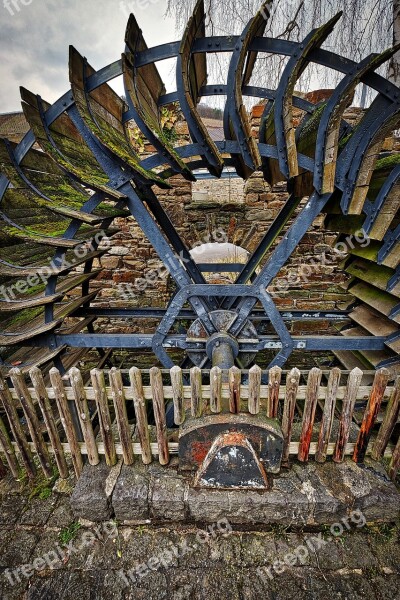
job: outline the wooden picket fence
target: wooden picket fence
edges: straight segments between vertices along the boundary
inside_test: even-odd
[[[82,470],[85,456],[91,465],[97,465],[103,455],[109,466],[115,465],[120,456],[127,466],[133,463],[136,455],[141,455],[142,463],[149,464],[156,456],[162,465],[168,464],[171,454],[178,453],[177,429],[168,429],[166,423],[166,405],[173,401],[175,425],[180,426],[188,418],[201,420],[205,415],[224,413],[246,413],[256,420],[260,414],[278,420],[284,436],[283,464],[287,465],[291,456],[304,463],[312,456],[318,462],[324,462],[329,457],[339,464],[347,455],[360,464],[368,454],[374,459],[390,458],[389,475],[394,480],[400,467],[400,443],[398,438],[400,399],[400,376],[392,385],[388,385],[389,375],[385,368],[376,372],[371,385],[362,384],[364,373],[357,368],[348,373],[335,368],[328,372],[315,368],[305,374],[294,368],[289,373],[273,367],[268,373],[255,366],[248,371],[242,371],[235,367],[225,372],[216,367],[207,372],[195,367],[188,372],[176,367],[166,372],[155,367],[146,372],[134,367],[128,372],[113,369],[106,371],[96,369],[90,372],[91,385],[85,385],[85,376],[75,367],[63,378],[57,369],[51,369],[47,380],[37,367],[30,371],[30,381],[17,369],[11,370],[8,380],[0,379],[0,454],[0,476],[5,473],[7,464],[15,479],[21,476],[21,467],[33,478],[39,464],[46,477],[51,477],[54,469],[53,458],[62,479],[70,476],[66,455],[70,455],[75,474],[79,476]],[[154,425],[149,425],[149,407],[154,413]]]

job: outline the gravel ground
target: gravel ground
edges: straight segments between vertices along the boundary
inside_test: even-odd
[[[290,531],[277,527],[267,531],[241,531],[224,519],[210,526],[181,526],[138,524],[126,527],[114,522],[92,525],[75,523],[69,504],[69,493],[41,493],[41,497],[31,498],[15,484],[2,482],[0,489],[0,599],[5,600],[23,599],[36,600],[142,599],[151,600],[215,600],[257,599],[273,600],[356,599],[360,598],[389,600],[400,599],[400,551],[398,526],[390,525],[356,527],[354,523],[340,535],[335,535],[327,528],[321,531]]]

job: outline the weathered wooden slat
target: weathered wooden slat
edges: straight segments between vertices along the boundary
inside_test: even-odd
[[[54,320],[48,323],[45,323],[43,313],[33,319],[27,319],[25,322],[21,319],[19,323],[18,332],[7,331],[11,335],[0,335],[0,345],[9,346],[19,344],[40,334],[54,330],[57,326],[62,324],[63,320],[78,309],[82,305],[95,298],[99,290],[97,290],[85,296],[78,298],[60,305],[56,305],[54,313]]]
[[[173,366],[170,371],[172,391],[173,396],[174,410],[174,421],[176,425],[180,425],[184,423],[185,419],[185,406],[183,388],[182,369],[177,366]]]
[[[386,410],[385,415],[374,444],[371,457],[375,460],[378,460],[382,457],[387,446],[396,424],[397,423],[400,411],[400,376],[397,379],[388,404]]]
[[[140,53],[148,49],[142,32],[134,16],[131,13],[127,26],[125,37],[126,44],[130,52],[122,56],[122,67],[125,89],[127,93],[127,101],[130,107],[134,112],[135,121],[150,142],[172,167],[176,172],[182,172],[183,176],[194,181],[191,171],[180,157],[164,132],[160,120],[159,100],[167,92],[156,64],[152,63],[141,67],[137,67],[137,59]]]
[[[0,276],[15,277],[19,278],[45,274],[46,276],[51,275],[59,275],[70,271],[89,261],[103,256],[109,249],[104,249],[94,252],[89,252],[81,258],[74,257],[70,260],[67,254],[65,266],[57,267],[50,267],[50,273],[49,270],[49,266],[45,266],[43,263],[36,266],[32,263],[31,266],[20,266],[14,262],[16,257],[11,255],[14,251],[12,247],[8,246],[5,250],[10,250],[11,254],[8,258],[12,261],[7,263],[0,261]],[[3,248],[2,250],[2,259],[3,257]]]
[[[134,367],[129,372],[131,386],[133,397],[134,407],[136,418],[136,425],[139,439],[142,451],[142,460],[144,464],[150,464],[152,461],[152,456],[148,423],[146,401],[144,397],[141,372],[138,368]]]
[[[400,110],[397,106],[396,112],[382,122],[380,127],[373,137],[368,138],[368,145],[364,150],[361,163],[356,173],[352,172],[356,167],[356,160],[353,164],[346,181],[346,185],[345,194],[342,199],[342,205],[344,209],[348,202],[348,214],[361,214],[365,201],[367,197],[372,176],[381,151],[384,140],[398,127]]]
[[[128,106],[107,83],[88,94],[85,89],[85,77],[91,77],[96,71],[90,66],[74,47],[70,46],[69,66],[71,87],[77,108],[86,126],[114,156],[125,163],[143,181],[149,183],[156,183],[163,188],[169,188],[168,184],[154,173],[143,168],[140,164],[140,159],[133,147],[129,142],[128,136],[122,123],[122,117]]]
[[[27,423],[31,439],[33,443],[43,471],[46,477],[50,479],[53,475],[53,471],[51,462],[47,447],[45,443],[41,432],[41,428],[32,399],[22,374],[19,369],[12,369],[10,372],[10,376],[14,387],[18,395]]]
[[[32,149],[28,153],[29,160],[27,169],[27,157],[23,160],[23,165],[16,167],[15,154],[15,146],[4,140],[0,140],[0,162],[2,166],[2,171],[19,191],[23,190],[24,195],[33,198],[34,206],[48,209],[54,213],[70,218],[75,218],[85,223],[94,225],[102,222],[102,217],[81,211],[82,206],[89,200],[89,196],[83,187],[76,186],[66,173],[57,168],[49,156]]]
[[[323,159],[324,167],[321,187],[315,186],[318,191],[322,193],[331,193],[334,191],[337,160],[340,149],[340,136],[342,119],[345,115],[345,111],[351,104],[353,100],[355,91],[361,80],[366,74],[371,73],[389,59],[394,50],[389,49],[381,54],[370,57],[366,60],[362,61],[354,71],[351,71],[334,92],[327,106],[327,112],[328,122],[324,118],[322,124],[324,126],[319,129],[316,147],[316,161],[318,165]]]
[[[88,404],[83,380],[80,371],[74,366],[69,372],[69,376],[74,396],[80,423],[84,439],[89,452],[88,453],[88,457],[90,465],[98,465],[100,460],[97,449],[96,440],[93,429],[90,412]]]
[[[161,465],[165,465],[169,463],[169,455],[166,420],[165,403],[163,389],[162,375],[160,369],[153,367],[150,371],[150,379],[153,392],[153,404],[157,435],[157,440],[159,452],[159,461]]]
[[[52,295],[44,296],[22,300],[0,301],[0,312],[9,312],[20,311],[26,309],[38,307],[53,303],[63,297],[63,294],[56,294]]]
[[[389,466],[389,471],[388,469],[389,476],[392,480],[396,480],[397,474],[400,468],[400,438],[399,438],[392,456]]]
[[[400,208],[400,185],[398,181],[393,187],[386,198],[384,205],[380,208],[372,225],[369,234],[372,239],[383,240],[386,233],[392,225],[397,213]],[[374,176],[373,176],[370,188],[370,191],[374,181]]]
[[[206,84],[207,78],[206,55],[202,53],[193,53],[192,47],[196,39],[205,37],[205,21],[204,0],[198,0],[182,37],[177,64],[177,84],[181,108],[189,125],[189,129],[192,139],[203,147],[202,156],[206,159],[210,172],[219,178],[221,174],[224,163],[223,159],[206,126],[200,116],[197,107],[201,87]]]
[[[30,396],[32,405],[45,397],[49,407],[45,410],[49,416],[51,409],[51,400],[56,398],[63,426],[66,431],[64,413],[68,415],[70,423],[70,432],[67,436],[68,442],[72,439],[74,467],[79,474],[78,456],[82,463],[81,453],[87,454],[93,461],[93,441],[77,443],[72,421],[73,406],[79,396],[78,408],[82,413],[82,397],[87,406],[88,401],[97,400],[101,425],[101,415],[100,404],[103,403],[106,411],[107,433],[101,441],[94,440],[97,456],[105,455],[107,463],[114,464],[117,456],[126,453],[127,446],[132,458],[139,453],[146,464],[150,462],[153,454],[158,455],[163,464],[167,464],[173,443],[168,443],[165,408],[167,398],[174,399],[174,394],[179,395],[178,410],[191,405],[193,386],[183,385],[179,376],[174,386],[163,385],[161,369],[153,368],[150,372],[150,386],[143,387],[140,369],[132,368],[129,373],[131,385],[124,387],[121,372],[113,368],[110,375],[110,387],[106,387],[103,371],[96,369],[91,372],[92,387],[84,388],[82,378],[78,382],[74,376],[78,370],[70,370],[71,388],[65,388],[57,370],[53,369],[50,377],[53,389],[44,387],[44,382],[38,369],[31,370],[32,381],[39,377],[32,390],[27,388],[25,393]],[[333,455],[337,458],[339,438],[342,438],[341,457],[358,451],[357,445],[347,443],[355,399],[362,399],[371,389],[360,385],[362,373],[357,369],[351,373],[346,388],[339,387],[340,369],[335,369],[331,372],[327,388],[319,386],[322,371],[314,368],[310,373],[306,390],[299,386],[300,372],[295,368],[287,376],[286,385],[279,388],[278,398],[284,398],[282,428],[284,438],[283,465],[287,465],[294,448],[300,461],[306,461],[309,455],[315,454],[318,461],[323,462],[327,456]],[[253,392],[251,383],[242,386],[240,382],[241,371],[235,367],[228,374],[228,381],[222,384],[222,372],[217,367],[210,375],[210,386],[202,386],[199,381],[195,390],[198,398],[196,404],[202,406],[205,398],[214,398],[212,404],[214,411],[223,398],[227,403],[225,410],[231,409],[240,410],[240,402],[246,401],[254,410],[249,414],[257,414],[257,407],[267,395],[268,387],[260,384],[261,371],[258,367],[251,370],[252,377],[256,382]],[[139,443],[133,442],[127,416],[122,420],[128,429],[126,435],[107,442],[107,435],[112,436],[108,398],[114,397],[117,390],[119,403],[126,408],[127,399],[134,400]],[[386,447],[397,416],[392,414],[393,393],[400,395],[398,388],[387,387],[388,374],[384,372],[386,380],[380,382],[380,396],[388,398],[392,394],[389,411],[392,416],[387,418],[387,430],[381,454],[391,457],[393,447]],[[300,442],[291,441],[295,406],[300,396],[306,398]],[[337,442],[330,442],[329,436],[336,397],[344,399]],[[146,408],[146,398],[152,399],[156,418],[157,440],[156,451],[150,440]],[[317,400],[326,400],[318,442],[310,442]],[[58,440],[58,444],[53,440],[45,446],[49,454],[56,454],[58,445],[64,452],[66,446]],[[15,387],[8,390],[11,405],[21,397],[21,389]],[[359,460],[363,460],[365,454],[371,455],[373,445],[366,439],[363,447],[365,451]],[[377,388],[380,373],[377,373],[368,409],[372,408],[371,400]],[[33,447],[37,454],[37,445],[25,441],[28,448]],[[203,373],[197,368],[194,373],[195,378]],[[176,375],[182,375],[181,368],[175,368]],[[87,410],[83,410],[84,417],[83,427],[87,418]],[[16,444],[12,439],[10,447],[15,448]],[[47,420],[46,426],[49,433],[51,428]],[[367,410],[364,421],[369,419]],[[74,403],[68,405],[68,398]]]
[[[45,296],[45,283],[41,287],[41,293],[36,295],[17,295],[15,300],[0,301],[0,312],[18,311],[30,308],[38,307],[53,303],[63,298],[69,292],[96,277],[101,271],[101,269],[96,269],[89,272],[68,277],[58,283],[56,287],[55,294]]]
[[[356,368],[349,374],[345,398],[343,399],[342,406],[342,410],[339,422],[339,428],[333,460],[338,463],[343,461],[345,453],[345,448],[348,441],[353,412],[357,396],[357,392],[360,385],[363,373],[360,369]]]
[[[168,448],[170,455],[178,455],[179,451],[179,442],[168,442]],[[299,448],[299,442],[291,442],[289,448],[289,454],[292,456],[297,456]],[[352,456],[355,445],[354,443],[347,443],[345,450],[345,456]],[[140,456],[142,451],[140,443],[133,443],[133,452],[135,456]],[[383,457],[391,459],[395,448],[387,448]],[[158,456],[158,443],[151,443],[151,451],[154,456]],[[317,447],[317,442],[312,442],[310,446],[310,456],[315,454]],[[86,445],[80,442],[79,447],[80,453],[85,456],[87,455]],[[328,456],[332,456],[335,449],[335,443],[330,443],[327,452]],[[120,443],[116,443],[116,447],[117,455],[123,457],[122,446]],[[104,444],[99,441],[98,450],[100,455],[104,455]],[[70,447],[68,443],[63,443],[62,445],[65,453],[70,453]],[[28,447],[34,452],[33,444],[28,441]],[[372,448],[370,446],[366,454],[369,456]],[[12,442],[15,449],[17,449],[16,443]],[[52,453],[52,448],[49,446],[49,452]]]
[[[11,472],[14,478],[18,480],[20,473],[20,468],[16,457],[15,450],[11,442],[11,440],[2,417],[0,415],[0,448],[4,454]]]
[[[353,309],[349,316],[352,320],[373,335],[380,336],[389,336],[399,330],[399,328],[394,322],[385,317],[377,311],[363,304],[362,304]]]
[[[241,371],[236,366],[234,366],[229,369],[229,391],[230,395],[229,400],[229,404],[230,412],[236,414],[240,412],[240,401],[241,379]]]
[[[334,368],[331,373],[329,379],[321,424],[320,429],[318,443],[318,449],[315,458],[316,461],[321,463],[325,462],[327,449],[330,439],[333,423],[335,411],[337,393],[340,382],[341,374],[341,370],[337,368]]]
[[[0,480],[2,480],[7,474],[7,470],[3,461],[2,457],[0,455]]]
[[[282,430],[284,441],[282,459],[282,464],[286,466],[289,460],[290,446],[294,416],[295,412],[297,395],[301,373],[296,367],[287,374],[286,383],[286,391],[283,410],[282,426]]]
[[[257,52],[249,52],[250,45],[257,36],[262,37],[266,28],[269,15],[268,7],[271,2],[267,0],[246,27],[239,39],[232,54],[231,63],[229,68],[227,84],[228,90],[228,100],[226,104],[224,116],[224,130],[226,139],[236,139],[240,145],[241,155],[233,157],[238,174],[246,180],[252,172],[260,168],[262,161],[256,140],[252,134],[250,122],[243,98],[243,87],[249,83],[257,57]]]
[[[45,127],[41,117],[38,97],[24,88],[20,88],[24,114],[34,133],[37,142],[46,153],[59,165],[63,168],[74,178],[88,188],[101,193],[105,193],[107,197],[120,199],[124,197],[121,193],[107,186],[108,179],[102,170],[70,119],[66,113],[62,113],[59,118],[54,121],[48,129]],[[41,103],[44,110],[48,109],[50,105],[42,100]]]
[[[125,465],[132,465],[134,461],[132,442],[131,429],[129,425],[123,382],[121,372],[115,368],[111,369],[109,376],[111,388],[120,440],[122,444],[124,461]]]
[[[46,425],[47,431],[53,449],[58,470],[61,478],[66,479],[69,475],[69,471],[58,432],[56,423],[50,401],[47,392],[45,384],[41,370],[37,367],[33,367],[29,372],[30,378],[36,393],[36,397]]]
[[[357,394],[357,400],[365,401],[368,399],[371,389],[371,385],[360,385]],[[191,385],[184,385],[183,388],[186,410],[190,408],[191,400]],[[229,385],[226,383],[222,383],[221,392],[221,397],[222,401],[229,401]],[[266,407],[266,400],[268,393],[268,386],[262,383],[261,388],[261,405]],[[305,400],[307,392],[307,386],[303,385],[299,385],[297,397],[298,401]],[[202,384],[202,397],[207,403],[210,399],[210,385]],[[165,400],[173,400],[172,387],[164,384],[163,388]],[[241,385],[241,400],[247,402],[249,397],[249,389],[247,385]],[[337,400],[343,400],[347,394],[347,386],[340,385],[338,389]],[[146,400],[152,400],[152,391],[150,385],[143,385],[143,392]],[[326,399],[327,387],[321,385],[318,394],[318,400],[322,402]],[[130,386],[124,386],[124,392],[126,400],[133,400],[132,394]],[[92,387],[87,387],[86,390],[87,399],[95,401],[95,396]],[[285,398],[286,386],[281,384],[279,394],[279,401],[283,402]],[[66,387],[65,389],[67,400],[74,400],[73,393],[71,387]],[[388,386],[385,396],[388,401],[393,390],[393,386]],[[55,398],[54,392],[50,386],[47,390],[50,400]],[[15,401],[19,399],[12,387],[10,392]],[[30,391],[33,399],[37,399],[35,392],[32,388]],[[106,390],[110,399],[111,397],[111,389],[109,385]],[[374,372],[372,376],[371,383],[373,382]]]
[[[314,50],[320,47],[330,34],[341,15],[340,12],[327,23],[310,33],[303,41],[300,48],[289,61],[285,69],[278,89],[275,110],[275,127],[278,134],[278,147],[281,152],[285,148],[286,155],[285,159],[280,158],[282,172],[288,175],[289,178],[296,177],[299,173],[294,121],[293,116],[293,97],[297,81],[308,65],[308,56]]]
[[[282,369],[276,366],[272,368],[269,372],[268,395],[268,401],[267,416],[270,418],[276,418],[278,413],[279,399],[279,393],[282,375]]]
[[[98,369],[94,369],[90,371],[92,385],[96,401],[97,411],[99,418],[99,423],[101,435],[104,443],[106,464],[111,467],[116,464],[117,460],[114,437],[112,427],[112,422],[109,407],[104,372]]]
[[[213,367],[210,372],[210,408],[212,413],[220,413],[222,410],[222,370],[218,367]]]
[[[393,269],[375,264],[375,263],[358,258],[358,259],[351,261],[345,269],[347,273],[385,292],[387,291],[388,284],[394,273]],[[400,299],[400,284],[391,290],[391,294]]]
[[[384,395],[389,379],[389,372],[385,369],[380,369],[376,374],[371,393],[364,415],[353,456],[353,460],[358,463],[363,462],[373,428],[375,424],[378,414]]]
[[[302,429],[300,437],[300,443],[298,457],[299,462],[306,462],[309,456],[309,452],[313,428],[318,397],[318,392],[322,376],[321,370],[317,368],[313,368],[308,375],[307,388],[307,394],[305,402],[302,425]]]
[[[262,370],[258,365],[254,365],[249,371],[249,388],[248,409],[250,414],[255,415],[259,413],[260,409],[260,391]]]
[[[202,381],[202,375],[200,367],[193,367],[190,371],[191,397],[191,413],[192,417],[197,418],[201,417],[203,413]]]
[[[50,379],[61,420],[71,452],[71,457],[75,472],[77,477],[79,477],[83,468],[83,461],[70,409],[66,395],[63,382],[60,373],[57,368],[52,368],[49,373]]]

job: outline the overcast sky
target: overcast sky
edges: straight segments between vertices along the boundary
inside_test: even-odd
[[[71,43],[79,52],[87,58],[94,68],[99,69],[118,59],[124,49],[124,35],[129,13],[134,13],[143,31],[148,45],[153,46],[177,39],[173,21],[165,16],[167,0],[0,0],[0,113],[20,110],[19,85],[41,96],[52,103],[68,89],[68,48]],[[158,65],[168,89],[172,91],[171,63],[166,61]],[[122,81],[116,81],[114,85],[119,93],[123,93]]]

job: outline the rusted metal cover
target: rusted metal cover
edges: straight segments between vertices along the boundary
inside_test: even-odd
[[[189,419],[180,427],[179,444],[180,469],[185,470],[197,470],[202,466],[214,443],[220,436],[241,434],[248,441],[266,472],[277,474],[280,470],[283,447],[283,436],[278,422],[267,418],[259,414],[255,417],[247,414],[220,414],[206,416],[201,419]]]
[[[202,465],[197,472],[194,484],[197,487],[240,488],[266,489],[269,487],[266,472],[252,445],[243,433],[232,432],[219,435],[214,442]]]

